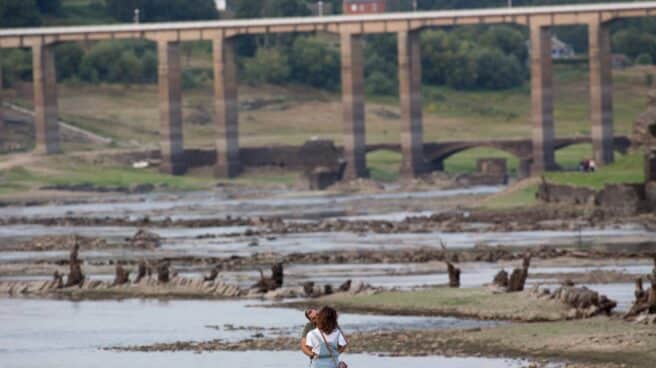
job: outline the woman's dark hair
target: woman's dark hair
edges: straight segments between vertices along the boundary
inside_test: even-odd
[[[333,332],[337,327],[337,312],[332,307],[324,306],[318,313],[316,323],[319,330],[325,333],[329,334]]]

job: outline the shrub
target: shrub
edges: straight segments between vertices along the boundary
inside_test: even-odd
[[[332,90],[337,89],[340,84],[340,56],[338,50],[327,43],[315,37],[300,37],[295,40],[291,52],[291,75],[293,80],[300,83],[304,83],[314,87]]]
[[[647,53],[642,53],[638,55],[635,60],[635,63],[639,65],[651,65],[653,64],[653,60],[651,55]]]
[[[248,82],[252,84],[267,83],[279,84],[287,81],[291,73],[287,56],[274,49],[270,49],[260,48],[254,57],[245,60],[243,70],[243,78]]]

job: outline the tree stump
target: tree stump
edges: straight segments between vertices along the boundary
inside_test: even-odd
[[[510,277],[507,289],[508,292],[516,292],[523,291],[525,286],[526,281],[528,276],[528,272],[530,265],[531,257],[530,255],[526,255],[523,260],[523,267],[520,269],[514,269]]]
[[[53,275],[53,281],[55,281],[57,290],[58,289],[60,289],[64,287],[63,277],[62,273],[61,275],[58,271],[55,271]]]
[[[251,289],[256,289],[260,292],[265,293],[270,291],[275,290],[283,286],[284,276],[284,269],[282,263],[277,263],[272,266],[272,277],[265,277],[261,269],[260,272],[260,280],[251,287]]]
[[[147,276],[150,277],[152,273],[152,271],[148,264],[147,264],[145,260],[141,260],[138,265],[136,280],[133,282],[138,283],[144,278]]]
[[[447,250],[446,244],[440,239],[440,245],[443,250],[444,254],[444,261],[447,266],[448,275],[449,279],[449,287],[454,288],[460,288],[460,278],[461,270],[453,265],[449,260]]]
[[[654,257],[654,269],[652,270],[652,274],[647,277],[651,284],[651,288],[647,290],[643,290],[643,282],[642,278],[636,279],[636,286],[634,294],[636,298],[631,308],[624,317],[629,318],[634,317],[645,312],[649,314],[656,314],[656,257]]]
[[[81,262],[78,257],[79,248],[79,244],[76,238],[73,248],[70,253],[69,260],[69,273],[64,287],[80,286],[83,284],[85,276],[84,275],[81,268]]]
[[[129,278],[130,272],[122,267],[122,266],[118,264],[116,265],[115,274],[115,278],[113,284],[115,286],[117,286],[126,284],[130,282]]]
[[[208,276],[204,276],[204,281],[215,281],[219,274],[219,270],[220,268],[218,265],[213,268]]]
[[[346,280],[344,283],[339,286],[338,291],[341,292],[348,292],[351,288],[352,280],[348,279],[350,280]]]
[[[506,289],[507,289],[509,282],[509,276],[507,272],[503,269],[502,268],[495,276],[493,280],[493,284],[501,288]]]
[[[158,265],[157,270],[157,274],[158,282],[163,283],[168,283],[170,280],[170,275],[169,266],[170,266],[168,262],[162,262]]]

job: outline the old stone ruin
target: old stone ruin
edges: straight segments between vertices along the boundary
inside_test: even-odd
[[[588,188],[549,183],[543,178],[536,195],[538,199],[544,202],[571,205],[583,205],[592,206],[610,214],[621,216],[626,216],[656,211],[656,89],[648,92],[648,103],[647,110],[638,117],[634,125],[634,129],[631,141],[633,150],[645,148],[645,162],[644,167],[645,183],[615,184],[609,184],[599,191]]]
[[[557,300],[571,308],[568,314],[568,318],[573,319],[584,318],[588,318],[599,315],[611,315],[613,309],[617,306],[617,302],[608,298],[604,295],[598,293],[585,287],[575,287],[572,283],[561,286],[553,292],[548,289],[539,287],[541,285],[535,285],[529,292],[531,295],[540,299]]]
[[[635,291],[635,300],[631,308],[624,318],[638,323],[642,323],[654,325],[656,324],[656,255],[653,257],[654,267],[651,274],[646,277],[652,286],[646,290],[643,287],[643,277],[636,278]]]
[[[308,189],[313,190],[322,190],[342,180],[347,163],[341,158],[341,153],[331,140],[312,140],[305,143],[300,149],[299,156],[303,158],[303,172],[308,184]]]

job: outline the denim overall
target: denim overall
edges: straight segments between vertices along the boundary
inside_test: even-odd
[[[339,355],[337,343],[339,339],[333,344],[329,342],[333,355],[332,356],[325,343],[322,338],[320,348],[320,352],[311,362],[310,368],[337,368],[337,364],[336,361],[339,361]]]

